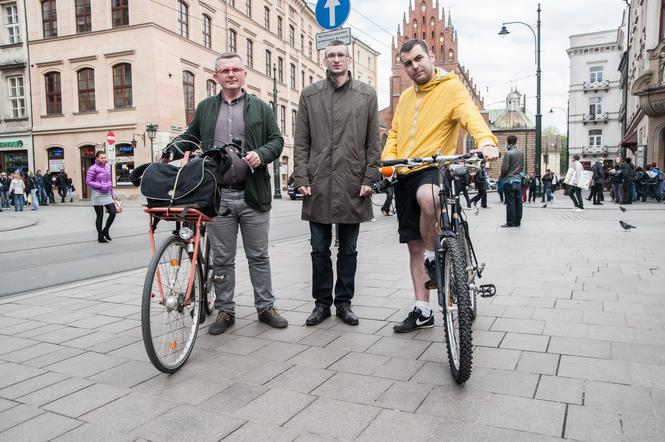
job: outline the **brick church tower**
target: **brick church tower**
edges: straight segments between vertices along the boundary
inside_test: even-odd
[[[466,87],[476,105],[482,110],[484,106],[484,102],[478,91],[468,70],[459,64],[458,49],[458,36],[452,21],[450,11],[446,19],[445,10],[439,7],[439,0],[432,6],[432,0],[420,0],[416,7],[412,7],[412,0],[409,0],[408,16],[404,13],[402,25],[398,25],[397,36],[392,39],[392,76],[390,82],[390,106],[380,111],[380,119],[386,130],[390,129],[394,112],[401,93],[413,84],[412,80],[407,75],[399,59],[399,50],[402,44],[412,38],[425,40],[435,56],[435,65],[456,74]],[[465,131],[460,129],[460,136],[458,144],[458,153],[465,149]]]

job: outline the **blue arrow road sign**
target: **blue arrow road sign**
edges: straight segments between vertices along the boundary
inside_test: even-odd
[[[318,0],[316,6],[315,10],[317,22],[325,29],[331,30],[341,27],[348,18],[350,14],[350,0]]]

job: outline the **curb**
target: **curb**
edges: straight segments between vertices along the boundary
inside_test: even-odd
[[[18,230],[34,226],[34,225],[38,224],[39,220],[35,220],[31,221],[28,221],[21,224],[16,225],[7,227],[4,227],[0,226],[0,232],[4,232]]]

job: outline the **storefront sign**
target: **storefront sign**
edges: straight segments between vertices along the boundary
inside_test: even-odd
[[[14,140],[16,141],[12,141],[0,142],[0,148],[11,147],[23,147],[24,144],[23,141],[19,140]]]
[[[49,170],[52,172],[58,172],[62,169],[64,169],[64,159],[49,159],[48,162],[49,166]]]

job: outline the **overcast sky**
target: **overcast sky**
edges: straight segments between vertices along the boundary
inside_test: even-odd
[[[536,110],[535,46],[533,35],[528,28],[522,25],[509,25],[511,34],[503,37],[497,35],[503,21],[521,21],[531,24],[535,31],[537,16],[537,1],[527,0],[498,1],[486,0],[443,0],[438,4],[444,7],[447,15],[451,11],[453,24],[458,33],[460,62],[468,68],[484,98],[487,108],[501,107],[512,85],[527,95],[527,107],[533,115]],[[569,35],[619,28],[625,4],[622,0],[541,0],[542,100],[543,127],[556,126],[565,134],[566,114],[556,109],[553,115],[548,112],[552,106],[566,108],[569,79],[569,60],[565,50],[569,47]],[[347,24],[351,26],[354,35],[381,53],[379,60],[379,104],[382,109],[388,104],[389,90],[389,80],[391,72],[390,53],[391,37],[396,34],[398,24],[402,24],[402,17],[409,4],[409,0],[351,0],[352,12]],[[420,5],[420,0],[414,0],[414,4]]]

